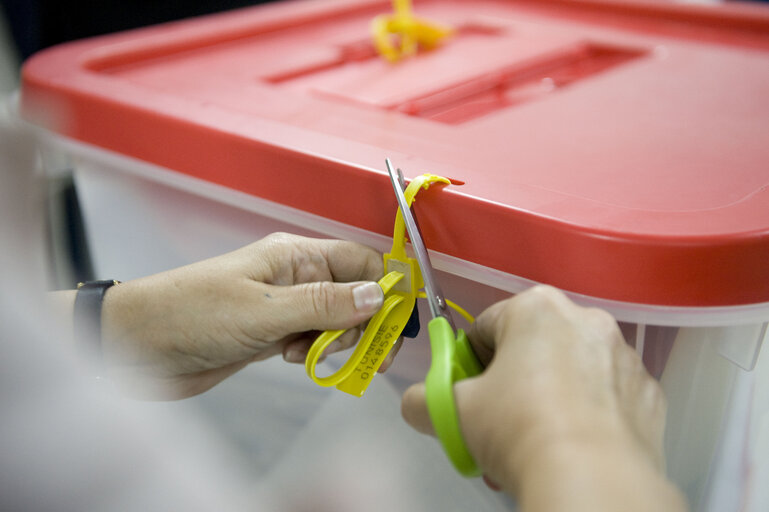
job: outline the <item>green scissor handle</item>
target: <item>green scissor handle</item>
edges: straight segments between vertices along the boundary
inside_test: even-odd
[[[457,381],[480,374],[483,369],[472,349],[465,333],[460,329],[455,333],[446,318],[440,316],[432,319],[428,325],[432,355],[432,362],[425,381],[427,407],[435,431],[448,457],[460,474],[470,477],[480,475],[480,471],[468,449],[461,432],[454,395],[453,384]]]

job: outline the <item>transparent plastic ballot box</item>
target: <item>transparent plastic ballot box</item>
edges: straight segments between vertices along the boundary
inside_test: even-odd
[[[619,320],[624,333],[664,389],[669,405],[666,439],[667,474],[684,490],[695,510],[765,510],[769,436],[768,357],[761,349],[769,319],[769,130],[769,13],[761,6],[736,4],[705,6],[637,2],[425,1],[414,5],[420,15],[455,27],[455,35],[438,47],[392,65],[378,56],[369,38],[370,20],[391,8],[388,2],[354,0],[279,3],[70,43],[41,52],[24,65],[19,115],[40,127],[49,170],[73,169],[98,277],[129,279],[228,251],[275,231],[346,238],[388,250],[396,205],[383,164],[387,156],[411,178],[426,171],[452,178],[454,185],[422,194],[415,207],[444,291],[474,313],[537,282],[558,286],[580,303],[605,308]],[[296,379],[296,387],[275,385],[259,407],[279,407],[302,428],[277,429],[264,439],[258,434],[262,416],[237,404],[250,386],[237,387],[238,379],[260,379],[258,364],[199,402],[244,446],[287,446],[312,433],[312,420],[325,405],[348,415],[337,429],[354,431],[367,398],[344,401],[304,379],[301,367],[261,372]],[[430,352],[423,332],[373,384],[387,390],[385,425],[400,426],[396,392],[424,377]],[[451,495],[463,481],[457,474],[420,471],[414,475],[434,484],[416,500]],[[271,476],[290,453],[276,448],[260,467]],[[409,449],[401,465],[433,459]],[[313,397],[313,407],[288,407],[296,397]],[[512,507],[505,499],[487,506]]]

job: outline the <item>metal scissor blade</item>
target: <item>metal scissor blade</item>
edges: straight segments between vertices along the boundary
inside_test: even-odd
[[[402,182],[396,174],[388,157],[386,165],[413,249],[421,271],[426,295],[433,318],[440,316],[445,317],[454,328],[452,319],[446,308],[446,303],[442,293],[435,279],[427,250],[415,219],[407,203],[402,186]]]

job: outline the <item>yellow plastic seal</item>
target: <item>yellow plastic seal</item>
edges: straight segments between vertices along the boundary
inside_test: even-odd
[[[413,16],[410,0],[393,0],[394,14],[376,16],[372,22],[371,28],[373,41],[376,49],[385,59],[391,62],[395,62],[405,57],[415,55],[419,47],[427,49],[432,49],[454,33],[453,28]],[[394,39],[401,43],[396,46]]]
[[[386,275],[378,282],[385,295],[383,307],[370,319],[366,329],[349,359],[338,371],[326,377],[317,376],[315,369],[323,353],[330,344],[345,332],[344,330],[326,331],[317,338],[311,347],[305,362],[305,367],[308,375],[316,384],[326,387],[335,386],[340,390],[355,396],[362,396],[381,365],[402,333],[413,311],[420,289],[424,285],[417,261],[408,257],[405,247],[406,241],[406,232],[402,214],[398,208],[393,233],[393,243],[390,253],[384,254],[383,259]],[[450,184],[448,179],[433,174],[425,174],[414,179],[403,192],[410,206],[419,191],[428,188],[435,183]]]
[[[338,389],[357,396],[361,396],[398,337],[394,332],[390,332],[391,316],[403,299],[400,295],[389,294],[391,288],[405,276],[398,272],[390,272],[378,282],[386,296],[382,307],[370,320],[367,328],[350,358],[338,371],[327,377],[318,377],[315,372],[315,368],[322,354],[328,346],[342,334],[345,330],[326,331],[319,336],[313,344],[308,353],[305,364],[307,372],[311,379],[319,385],[327,387],[336,385]]]

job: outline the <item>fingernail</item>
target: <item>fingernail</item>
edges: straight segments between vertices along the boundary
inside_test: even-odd
[[[357,310],[363,312],[375,312],[382,306],[384,295],[380,286],[375,282],[369,282],[355,287],[353,290],[353,294],[354,304]]]

